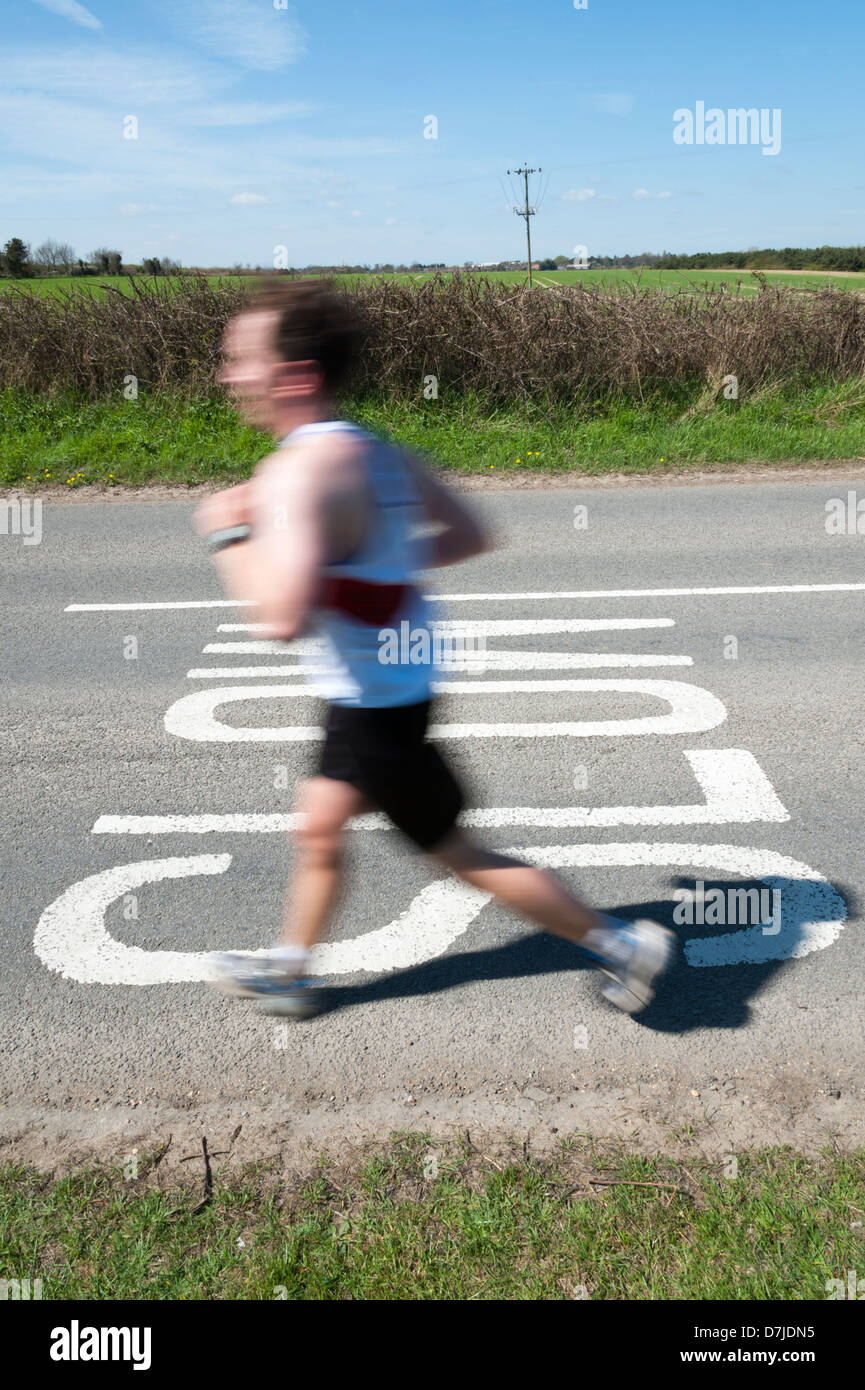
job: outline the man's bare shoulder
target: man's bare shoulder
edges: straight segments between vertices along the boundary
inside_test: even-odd
[[[291,528],[297,533],[305,528],[319,531],[326,560],[341,556],[356,548],[363,537],[368,520],[370,496],[368,476],[363,465],[364,440],[345,431],[328,431],[303,437],[292,444],[279,448],[262,460],[255,472],[253,482],[253,508],[261,526],[266,527],[270,517],[280,517],[280,531]]]
[[[306,436],[289,445],[278,448],[261,460],[255,471],[257,476],[269,486],[285,487],[291,491],[323,493],[365,490],[367,477],[362,463],[367,441],[346,431],[327,431]]]

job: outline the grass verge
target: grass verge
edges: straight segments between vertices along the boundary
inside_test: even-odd
[[[579,470],[588,474],[660,472],[716,464],[865,458],[865,380],[796,391],[768,391],[748,401],[702,401],[690,406],[668,402],[641,407],[612,403],[579,415],[564,408],[549,412],[530,405],[494,410],[475,397],[421,403],[352,401],[345,413],[432,455],[443,467],[465,474]],[[140,396],[137,401],[86,401],[70,396],[50,397],[8,390],[0,395],[0,485],[36,488],[46,485],[75,488],[89,482],[114,485],[227,483],[247,476],[270,445],[269,438],[244,425],[224,400],[190,400],[177,395]]]
[[[190,1185],[159,1188],[155,1156],[142,1157],[135,1180],[117,1171],[91,1171],[55,1180],[9,1164],[0,1169],[0,1270],[3,1278],[42,1278],[45,1299],[492,1299],[785,1300],[826,1299],[826,1283],[864,1265],[865,1151],[810,1161],[787,1149],[759,1150],[716,1165],[645,1157],[571,1138],[544,1160],[522,1153],[483,1155],[472,1145],[436,1145],[426,1136],[412,1132],[347,1163],[323,1157],[311,1177],[292,1179],[265,1164],[230,1175],[217,1165],[209,1198]]]

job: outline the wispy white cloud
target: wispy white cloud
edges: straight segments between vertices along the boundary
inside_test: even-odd
[[[134,50],[119,48],[107,49],[101,44],[98,49],[81,46],[54,53],[25,48],[7,50],[6,88],[84,98],[89,107],[96,97],[105,106],[121,104],[127,110],[153,105],[210,101],[214,94],[230,86],[235,76],[204,60],[192,63],[158,49],[139,46]]]
[[[239,102],[231,103],[210,104],[201,108],[183,112],[181,118],[188,123],[200,127],[236,127],[271,124],[281,120],[301,118],[313,114],[317,108],[311,103],[298,102],[284,103]]]
[[[20,92],[85,100],[87,107],[122,107],[125,113],[160,107],[160,119],[170,117],[178,127],[252,127],[311,116],[322,110],[321,104],[308,101],[235,101],[219,99],[237,81],[237,74],[207,60],[193,62],[147,47],[107,50],[100,45],[99,49],[76,48],[55,54],[20,48],[9,53],[7,88]]]
[[[79,26],[93,30],[98,30],[102,29],[101,21],[76,0],[31,0],[46,10],[66,19]]]
[[[607,206],[618,202],[618,197],[609,195],[599,195],[594,188],[587,187],[578,189],[570,189],[561,196],[564,201],[575,201],[596,206]]]
[[[209,0],[203,5],[200,0],[164,0],[163,9],[167,19],[190,41],[198,44],[219,56],[247,69],[271,71],[296,61],[305,54],[306,33],[288,10],[275,8],[272,4],[256,3],[252,0]]]
[[[598,112],[619,117],[629,116],[635,104],[635,96],[630,93],[613,93],[599,93],[592,95],[589,99],[590,106]]]
[[[239,192],[231,196],[230,202],[235,205],[246,206],[269,204],[272,200],[265,195],[248,192]]]
[[[326,184],[332,176],[325,167],[318,170],[292,167],[295,161],[379,158],[404,151],[401,145],[371,137],[301,135],[292,130],[271,128],[259,138],[233,151],[222,145],[215,151],[212,137],[185,119],[185,108],[173,111],[169,120],[164,109],[140,116],[138,140],[123,138],[123,118],[128,108],[115,106],[100,107],[33,92],[0,92],[0,129],[4,131],[3,152],[7,160],[43,159],[48,155],[56,167],[58,160],[78,168],[93,164],[121,179],[130,180],[129,194],[138,202],[149,178],[156,188],[209,188],[229,198],[240,182],[272,188],[275,169],[283,180],[296,175]]]

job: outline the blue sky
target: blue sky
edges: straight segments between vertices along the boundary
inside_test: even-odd
[[[532,228],[536,255],[570,254],[584,244],[591,254],[865,242],[862,68],[865,16],[861,3],[733,0],[725,4],[591,0],[578,11],[571,0],[304,0],[282,7],[282,0],[90,0],[19,0],[4,13],[0,241],[18,234],[34,246],[47,237],[71,243],[83,257],[99,244],[119,248],[127,262],[165,253],[189,265],[270,264],[275,246],[285,245],[290,264],[497,260],[523,254],[523,225],[512,213],[505,171],[522,163],[543,167],[546,189]],[[758,144],[675,145],[673,112],[703,101],[707,107],[781,110],[782,145],[778,155],[765,156]],[[124,118],[137,118],[138,139],[124,139]],[[428,116],[438,121],[438,139],[423,138]]]

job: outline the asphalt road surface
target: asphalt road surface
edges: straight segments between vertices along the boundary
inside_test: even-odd
[[[45,1162],[91,1151],[120,1158],[160,1137],[207,1132],[212,1148],[241,1124],[245,1156],[351,1142],[404,1126],[550,1139],[575,1130],[635,1136],[640,1145],[692,1142],[722,1154],[746,1143],[789,1140],[807,1146],[862,1139],[863,645],[865,634],[863,482],[825,473],[798,481],[500,491],[474,499],[498,535],[499,548],[474,562],[429,576],[443,623],[458,623],[479,654],[443,675],[435,732],[469,786],[469,821],[495,847],[519,847],[606,910],[629,918],[648,914],[675,927],[681,952],[653,1007],[634,1020],[608,1006],[580,954],[440,873],[373,815],[350,829],[346,895],[316,968],[333,988],[331,1011],[307,1024],[285,1024],[206,988],[206,951],[266,947],[274,938],[291,851],[287,838],[295,785],[315,759],[322,706],[300,687],[297,650],[262,643],[243,608],[225,602],[205,550],[191,531],[189,500],[43,505],[40,543],[0,534],[3,588],[2,1151]]]

